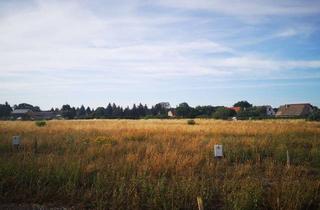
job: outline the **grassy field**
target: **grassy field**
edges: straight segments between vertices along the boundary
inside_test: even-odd
[[[188,125],[185,120],[92,120],[90,121],[49,121],[45,127],[37,127],[34,122],[0,122],[0,203],[26,203],[53,204],[57,206],[73,206],[77,209],[85,208],[100,209],[197,209],[197,196],[201,196],[204,204],[204,209],[320,209],[320,123],[300,121],[230,121],[196,120],[196,125]],[[23,146],[20,151],[12,151],[11,140],[13,135],[21,135]],[[218,143],[224,146],[224,158],[220,160],[213,159],[213,146]],[[290,153],[291,165],[287,167],[286,150]]]

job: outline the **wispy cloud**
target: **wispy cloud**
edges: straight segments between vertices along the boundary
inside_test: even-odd
[[[256,0],[248,1],[232,0],[228,1],[218,0],[191,0],[187,1],[179,0],[165,0],[157,2],[163,6],[172,7],[185,9],[200,10],[209,10],[231,15],[242,16],[264,16],[277,15],[281,16],[290,15],[296,16],[297,15],[306,15],[319,14],[320,5],[319,1],[309,1],[306,5],[306,1],[296,1],[288,0],[278,1],[270,0],[272,1]]]

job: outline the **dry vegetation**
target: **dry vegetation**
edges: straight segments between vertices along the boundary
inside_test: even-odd
[[[90,121],[49,121],[45,127],[37,127],[34,122],[0,122],[0,203],[28,203],[51,204],[98,209],[197,209],[196,197],[201,195],[206,209],[320,209],[320,124],[301,121],[244,121],[232,122],[228,121],[196,120],[196,125],[188,125],[186,120],[92,120]],[[13,135],[21,135],[24,147],[18,152],[11,149],[11,139]],[[225,157],[220,160],[213,159],[213,146],[217,143],[223,144]],[[288,149],[291,157],[291,168],[286,168],[286,153]]]

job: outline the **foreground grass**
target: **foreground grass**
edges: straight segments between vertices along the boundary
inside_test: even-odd
[[[320,209],[320,123],[315,123],[300,121],[246,121],[238,122],[203,120],[196,120],[196,125],[188,125],[185,120],[93,120],[91,121],[49,121],[45,127],[38,127],[32,122],[0,122],[0,203],[32,203],[64,205],[80,208],[107,209],[197,209],[196,197],[201,195],[206,209]],[[12,151],[11,141],[12,135],[21,135],[24,147],[18,152]],[[213,155],[213,146],[218,143],[223,144],[225,157],[221,160],[214,160]],[[291,167],[286,167],[286,153],[287,149],[291,157]]]

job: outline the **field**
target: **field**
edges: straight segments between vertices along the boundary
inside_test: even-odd
[[[45,127],[37,127],[34,122],[24,122],[4,121],[0,122],[0,204],[24,203],[71,207],[78,209],[88,208],[93,209],[197,209],[197,196],[202,198],[205,209],[320,209],[320,123],[308,122],[296,120],[240,121],[196,120],[196,125],[188,125],[186,120],[86,120],[81,121],[49,121]],[[218,160],[213,158],[213,146],[218,143],[224,146],[224,158]],[[21,135],[22,145],[19,151],[15,151],[10,144],[13,135]],[[290,156],[290,165],[287,165],[287,149]]]

